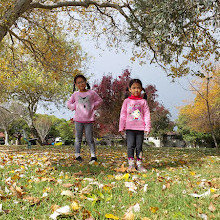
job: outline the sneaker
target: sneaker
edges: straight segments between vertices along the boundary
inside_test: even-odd
[[[95,157],[91,157],[89,164],[92,164],[97,161],[97,158]]]
[[[137,171],[145,173],[143,172],[147,172],[147,168],[146,170],[142,165],[138,165],[137,167]]]
[[[81,156],[78,156],[76,159],[77,161],[82,162],[82,160]]]
[[[128,172],[132,172],[136,171],[136,169],[134,165],[130,166],[128,166],[127,171]]]
[[[136,171],[135,166],[134,159],[128,159],[128,165],[129,165],[127,169],[127,172],[132,172]]]

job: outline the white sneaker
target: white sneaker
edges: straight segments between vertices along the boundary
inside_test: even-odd
[[[142,172],[147,172],[147,168],[146,170],[142,165],[142,161],[141,160],[137,160],[137,171]]]
[[[147,168],[146,170],[142,165],[138,165],[137,167],[137,171],[145,173],[143,172],[147,172]]]
[[[136,171],[135,166],[134,159],[128,159],[128,165],[129,165],[127,169],[127,172],[131,172]]]

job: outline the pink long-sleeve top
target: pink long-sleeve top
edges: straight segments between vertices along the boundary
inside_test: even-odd
[[[150,132],[151,126],[150,113],[148,105],[146,100],[142,98],[135,99],[130,97],[126,99],[125,99],[122,106],[120,115],[119,130],[119,131],[130,130],[142,130],[148,132]]]
[[[95,120],[95,110],[101,105],[102,101],[102,100],[98,94],[94,91],[93,90],[89,90],[85,92],[80,92],[78,91],[73,93],[68,102],[67,101],[67,106],[70,110],[75,111],[74,120],[78,122],[85,123],[94,122]]]

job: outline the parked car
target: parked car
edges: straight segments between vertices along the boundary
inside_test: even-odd
[[[4,145],[5,143],[5,139],[4,138],[0,138],[0,145]]]

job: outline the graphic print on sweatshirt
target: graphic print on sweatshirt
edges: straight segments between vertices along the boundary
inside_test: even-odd
[[[131,104],[130,106],[129,104],[128,110],[129,108],[129,112],[130,120],[133,121],[140,120],[141,118],[141,106],[138,104]]]
[[[89,111],[91,108],[90,99],[89,101],[89,96],[83,97],[79,96],[78,99],[78,103],[79,107],[85,109]]]

